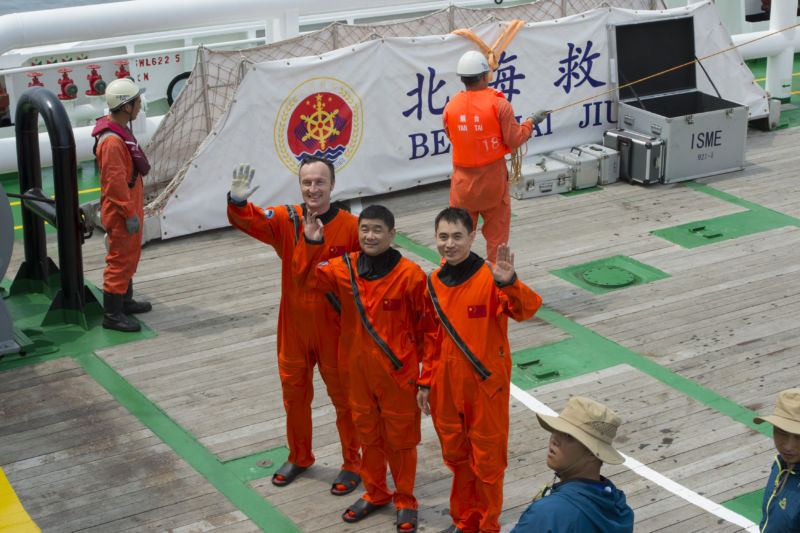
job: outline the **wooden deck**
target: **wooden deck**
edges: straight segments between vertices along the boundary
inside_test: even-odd
[[[200,531],[231,532],[287,530],[285,516],[303,532],[394,531],[394,511],[386,507],[357,525],[346,525],[339,516],[358,494],[337,498],[327,493],[340,461],[333,410],[318,377],[314,407],[316,465],[288,488],[273,487],[267,475],[246,482],[231,473],[233,460],[285,446],[284,416],[274,348],[280,285],[279,259],[272,249],[230,228],[146,245],[135,281],[136,293],[152,301],[154,310],[142,318],[159,336],[97,351],[113,378],[98,378],[75,353],[1,372],[0,381],[0,465],[32,518],[45,531]],[[689,250],[649,233],[654,230],[738,212],[746,208],[684,184],[644,187],[618,183],[588,194],[512,201],[512,245],[520,278],[543,295],[547,314],[510,327],[512,350],[533,348],[565,339],[577,339],[585,350],[570,357],[604,358],[598,370],[524,391],[558,412],[575,393],[609,404],[624,420],[617,442],[620,451],[697,494],[717,504],[764,487],[773,455],[772,440],[746,424],[750,411],[770,413],[778,391],[798,385],[800,290],[800,226],[790,225]],[[800,127],[774,132],[749,131],[745,170],[697,180],[718,190],[800,220]],[[636,516],[636,531],[739,531],[743,529],[676,495],[623,465],[603,470],[626,494]],[[548,437],[524,403],[512,397],[508,471],[505,478],[504,531],[509,530],[535,494],[552,476],[544,464]],[[665,272],[671,277],[597,296],[548,272],[554,270],[622,254]],[[424,417],[416,487],[420,508],[420,532],[435,532],[448,527],[449,478],[430,419]],[[398,231],[422,245],[433,249],[433,217],[448,202],[445,184],[374,199],[394,210]],[[104,253],[102,239],[92,238],[84,245],[85,278],[100,287]],[[428,272],[436,266],[416,252],[403,249]],[[18,241],[9,273],[14,274],[22,256],[22,244]],[[483,254],[484,242],[478,238],[475,250]]]

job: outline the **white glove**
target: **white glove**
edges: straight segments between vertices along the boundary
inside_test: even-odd
[[[534,125],[537,125],[545,120],[547,115],[551,112],[548,110],[538,110],[532,115],[527,119],[532,121]]]
[[[250,187],[254,176],[255,170],[250,168],[249,164],[240,164],[238,168],[234,167],[232,180],[230,190],[230,197],[233,202],[238,203],[243,203],[260,187],[257,185]]]

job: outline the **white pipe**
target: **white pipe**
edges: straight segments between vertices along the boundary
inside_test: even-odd
[[[287,9],[310,14],[374,7],[375,0],[338,0],[334,3],[317,0],[293,0],[288,8],[286,0],[239,0],[231,1],[209,0],[138,0],[132,1],[9,14],[0,17],[0,55],[12,49],[41,45],[106,38],[116,36],[184,29],[208,25],[210,19],[216,24],[264,21],[267,33],[273,28],[266,28],[267,19],[298,19],[285,16]],[[410,4],[411,0],[393,0],[393,4]],[[298,32],[296,27],[287,32]]]
[[[94,158],[92,151],[94,144],[94,138],[90,136],[94,125],[72,129],[75,141],[77,161],[89,160]],[[0,138],[0,173],[16,172],[18,168],[16,153],[16,137]],[[41,167],[52,166],[52,151],[48,133],[39,133],[39,146]],[[146,131],[142,133],[137,132],[136,137],[142,146],[146,145],[156,130],[164,116],[146,117]]]
[[[738,49],[744,59],[751,59],[767,57],[766,81],[765,88],[771,97],[785,99],[791,97],[791,89],[794,53],[800,49],[800,33],[796,28],[784,30],[796,24],[797,18],[796,14],[797,0],[773,0],[771,8],[769,30],[736,35],[732,36],[733,43],[738,46],[749,41],[758,40],[745,45]]]
[[[794,32],[790,39],[787,34],[789,32],[782,32],[756,41],[737,48],[744,59],[753,59],[767,57],[778,54],[786,49],[793,51],[800,49],[800,33]],[[769,35],[772,31],[765,30],[756,32],[734,35],[732,37],[733,44],[738,46],[750,41]]]
[[[795,28],[777,34],[783,37],[784,45],[781,51],[775,54],[768,56],[766,74],[767,79],[765,88],[770,95],[776,98],[787,99],[791,97],[793,61],[795,47],[790,45],[798,33]],[[770,23],[770,31],[777,31],[795,24],[798,0],[773,0],[771,4]]]

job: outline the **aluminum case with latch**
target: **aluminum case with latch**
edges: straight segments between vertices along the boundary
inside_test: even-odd
[[[619,86],[618,127],[658,137],[665,141],[666,149],[663,183],[672,183],[742,169],[747,131],[748,107],[697,90],[696,78],[698,69],[707,76],[701,62],[695,62],[695,34],[693,17],[677,18],[613,26],[612,42]],[[653,77],[626,87],[626,85],[649,76]],[[663,74],[654,75],[675,68]]]
[[[582,149],[578,147],[573,147],[569,149],[557,150],[547,153],[548,156],[568,164],[571,168],[572,172],[572,188],[578,190],[597,186],[599,180],[600,170],[600,163],[599,159],[587,153]]]
[[[606,185],[618,181],[620,174],[620,161],[619,152],[617,149],[604,146],[602,144],[589,143],[578,146],[587,154],[594,156],[599,160],[600,170],[598,185]]]
[[[530,158],[521,165],[520,176],[516,181],[509,183],[509,189],[510,195],[517,199],[523,199],[568,192],[572,189],[573,178],[571,169],[568,164],[545,156],[540,155]]]

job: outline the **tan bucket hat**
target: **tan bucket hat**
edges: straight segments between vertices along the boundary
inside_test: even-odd
[[[783,430],[789,433],[796,434],[800,434],[800,389],[789,389],[780,392],[777,398],[776,405],[772,415],[762,417],[758,416],[753,419],[756,425],[766,421]]]
[[[582,444],[604,463],[613,464],[620,464],[624,462],[624,457],[612,446],[612,442],[621,423],[621,419],[609,408],[593,400],[578,396],[572,396],[558,417],[537,414],[538,421],[543,428],[549,432],[558,431],[570,435]]]

